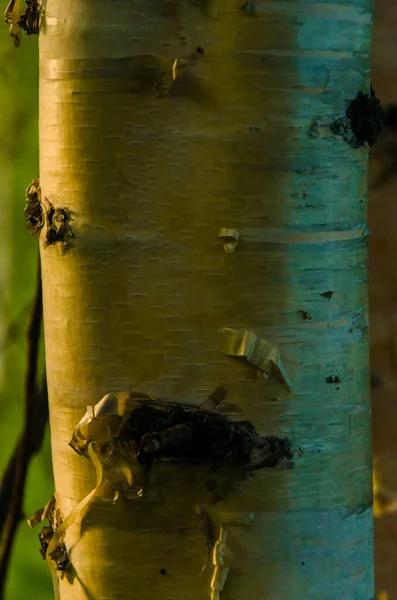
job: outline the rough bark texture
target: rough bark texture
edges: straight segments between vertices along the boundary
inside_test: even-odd
[[[136,596],[167,600],[218,598],[211,580],[221,559],[230,570],[220,600],[324,600],[373,598],[371,447],[367,328],[366,147],[354,148],[329,129],[359,92],[370,93],[369,63],[372,1],[328,2],[146,1],[48,0],[40,43],[40,156],[41,197],[57,210],[67,210],[73,238],[48,245],[44,226],[41,237],[46,346],[56,498],[64,518],[95,485],[92,462],[73,453],[68,443],[88,404],[93,406],[107,391],[138,391],[170,400],[201,404],[220,384],[228,390],[228,398],[261,435],[285,436],[304,451],[294,470],[260,470],[216,499],[194,466],[182,462],[159,461],[147,494],[135,499],[93,503],[81,526],[72,525],[65,536],[73,576],[60,579],[60,600],[122,600]],[[222,329],[256,342],[248,348],[225,346]],[[218,234],[222,228],[238,231],[238,243],[231,249]],[[261,352],[273,348],[273,371],[266,368]]]

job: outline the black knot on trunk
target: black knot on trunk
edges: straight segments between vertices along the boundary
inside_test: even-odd
[[[267,467],[275,467],[282,463],[286,466],[292,466],[293,453],[289,440],[273,436],[260,436],[249,421],[233,421],[222,414],[207,412],[184,406],[157,407],[152,405],[145,405],[134,409],[123,423],[118,437],[120,442],[132,446],[139,462],[143,465],[150,465],[154,460],[162,458],[175,458],[183,460],[206,461],[217,467],[229,465],[242,466],[252,469]]]
[[[346,115],[350,123],[353,134],[356,147],[360,147],[368,143],[369,147],[374,145],[383,127],[383,109],[379,100],[371,86],[371,94],[365,94],[360,91],[354,100],[350,103],[346,111]]]
[[[346,110],[345,117],[336,119],[330,126],[331,131],[337,135],[341,135],[350,146],[354,148],[359,148],[367,144],[370,146],[374,145],[384,125],[384,110],[372,87],[370,94],[365,94],[361,90],[349,104]]]

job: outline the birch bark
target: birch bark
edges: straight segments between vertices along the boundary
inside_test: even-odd
[[[70,212],[73,235],[68,252],[61,243],[45,244],[45,230],[41,235],[46,347],[56,499],[64,517],[96,486],[93,463],[75,454],[67,444],[86,409],[108,392],[141,392],[178,402],[202,403],[220,384],[228,390],[228,397],[260,433],[287,437],[304,451],[293,470],[259,470],[225,497],[208,491],[192,466],[163,462],[156,464],[156,481],[139,501],[94,502],[82,522],[69,527],[65,539],[75,579],[60,578],[60,600],[121,600],[137,596],[160,600],[246,599],[289,600],[373,599],[371,441],[368,364],[366,259],[367,254],[366,203],[367,149],[355,149],[326,128],[359,92],[369,93],[372,4],[369,0],[339,2],[283,1],[276,2],[120,0],[48,0],[40,40],[40,173],[42,198]],[[224,353],[223,328],[252,333],[277,348],[289,380],[258,378],[258,366]],[[214,551],[198,524],[197,506],[208,506],[229,573],[219,597],[211,590]],[[225,251],[220,229],[237,230],[239,238],[233,253]]]

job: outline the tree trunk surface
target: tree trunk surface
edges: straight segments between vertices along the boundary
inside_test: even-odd
[[[362,0],[341,3],[302,1],[276,2],[121,0],[48,0],[40,36],[40,195],[47,219],[40,236],[47,370],[56,501],[63,519],[96,487],[93,461],[74,453],[69,445],[74,429],[86,411],[108,392],[135,392],[198,406],[220,385],[228,391],[224,411],[252,423],[259,434],[281,436],[303,451],[292,469],[258,469],[245,479],[206,471],[186,461],[159,461],[154,465],[152,481],[141,496],[109,503],[97,497],[65,532],[70,571],[58,579],[60,600],[123,600],[137,596],[158,600],[321,600],[373,600],[371,441],[368,359],[366,190],[368,149],[354,148],[328,127],[360,92],[369,93],[372,1]],[[247,339],[258,348],[274,348],[273,361],[277,363],[266,379],[264,362],[242,347]],[[223,588],[212,581],[222,570]]]

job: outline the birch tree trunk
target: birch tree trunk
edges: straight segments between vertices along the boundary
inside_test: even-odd
[[[160,461],[154,466],[153,479],[143,495],[110,503],[97,498],[66,531],[65,542],[70,563],[68,575],[58,576],[60,600],[111,600],[144,597],[159,600],[255,600],[373,599],[371,442],[368,364],[366,259],[367,255],[366,202],[367,148],[354,148],[329,125],[344,114],[352,98],[370,91],[371,0],[319,3],[310,1],[164,0],[48,0],[40,34],[40,195],[48,220],[40,235],[43,281],[46,348],[56,500],[63,519],[96,487],[93,462],[73,452],[68,443],[87,406],[95,405],[105,393],[128,391],[200,406],[219,385],[228,391],[225,408],[253,424],[257,432],[287,438],[304,453],[290,470],[259,469],[242,481],[215,473],[210,481],[197,466],[181,461]],[[274,348],[270,377],[260,351]],[[220,568],[224,586],[213,583]]]

